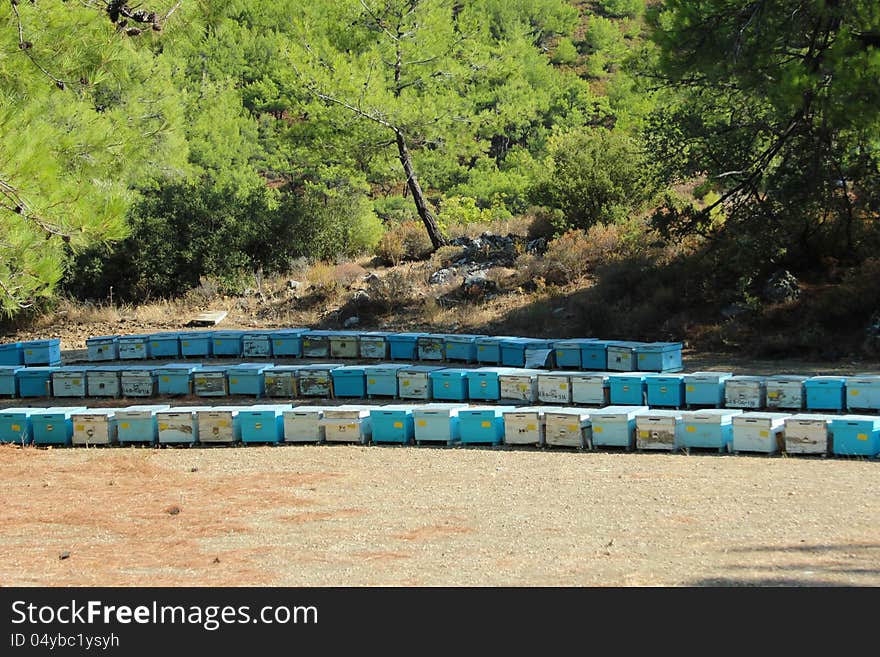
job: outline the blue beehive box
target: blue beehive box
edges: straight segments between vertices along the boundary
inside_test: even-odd
[[[808,379],[804,382],[806,401],[806,409],[811,410],[844,410],[846,402],[845,378],[840,376],[816,376]]]
[[[76,397],[85,398],[87,391],[87,373],[92,368],[84,366],[63,366],[52,373],[51,377],[52,387],[52,396],[57,398],[66,397]]]
[[[526,360],[526,349],[552,350],[552,341],[533,338],[506,338],[500,342],[501,358],[501,365],[511,367],[524,367]]]
[[[395,333],[387,337],[389,345],[390,360],[407,360],[412,361],[417,359],[418,351],[418,338],[426,334],[424,333]]]
[[[504,438],[504,428],[503,413],[515,411],[515,406],[472,406],[459,411],[459,424],[460,440],[462,444],[487,444],[496,445],[501,443]]]
[[[724,389],[725,381],[734,375],[729,372],[696,372],[684,375],[685,393],[685,403],[689,406],[698,405],[703,406],[722,407],[724,402]]]
[[[445,352],[446,334],[425,334],[418,337],[417,344],[418,359],[424,361],[443,361],[446,357]]]
[[[299,393],[301,397],[319,397],[327,399],[333,397],[332,374],[332,370],[343,366],[337,362],[320,364],[305,365],[301,367],[298,373],[298,381]]]
[[[264,372],[264,377],[265,393],[267,397],[280,397],[292,399],[298,397],[298,382],[297,377],[301,366],[297,365],[277,365],[267,368]]]
[[[250,331],[242,334],[242,356],[246,358],[268,358],[272,356],[272,339],[274,335],[274,331]]]
[[[175,359],[181,357],[180,341],[179,334],[175,332],[162,332],[149,335],[149,349],[151,358],[170,358]]]
[[[210,357],[213,353],[213,331],[192,331],[179,333],[180,350],[181,356],[185,358],[192,357]]]
[[[12,397],[19,396],[18,378],[17,373],[25,368],[21,366],[0,365],[0,395]]]
[[[51,374],[61,368],[57,366],[47,366],[45,367],[30,367],[24,368],[15,373],[18,380],[19,396],[23,398],[30,397],[49,397],[51,388]]]
[[[516,339],[511,336],[487,336],[478,338],[475,341],[477,353],[476,356],[477,363],[494,364],[500,364],[502,360],[501,347],[503,341],[509,339]]]
[[[387,338],[392,333],[385,331],[373,331],[369,332],[361,332],[359,335],[358,343],[359,357],[366,359],[385,360],[389,358],[389,346]]]
[[[121,372],[130,367],[117,365],[105,365],[103,366],[92,366],[86,373],[87,395],[94,397],[121,397]]]
[[[555,358],[557,366],[564,369],[568,368],[579,369],[583,368],[583,351],[584,347],[590,345],[595,346],[596,339],[587,338],[582,339],[570,339],[553,341],[552,346],[555,352]]]
[[[645,404],[645,396],[646,390],[645,377],[642,373],[628,372],[627,373],[615,374],[609,375],[610,400],[612,405],[631,405],[640,406]]]
[[[242,363],[239,364],[227,366],[227,373],[230,395],[245,395],[259,397],[265,393],[264,371],[273,365],[270,363]]]
[[[682,367],[682,342],[654,342],[636,346],[636,362],[638,371],[667,372],[673,372],[680,371]]]
[[[704,409],[693,411],[686,411],[682,413],[682,420],[678,440],[679,446],[683,448],[693,448],[716,449],[722,452],[729,450],[733,437],[733,431],[732,418],[743,413],[741,409]]]
[[[242,354],[242,338],[245,333],[243,330],[226,330],[222,331],[214,331],[212,337],[212,349],[214,357],[240,357]]]
[[[494,367],[485,367],[477,369],[471,370],[466,373],[468,384],[468,398],[471,400],[494,401],[499,401],[501,393],[499,375],[509,373],[516,373],[516,368]]]
[[[54,366],[61,364],[61,360],[60,339],[55,338],[51,339],[31,341],[22,343],[24,363],[29,366],[33,365]]]
[[[87,353],[89,361],[111,361],[119,358],[118,336],[114,335],[108,336],[99,336],[91,337],[86,340]]]
[[[14,343],[0,344],[0,365],[9,366],[24,365],[24,358],[23,345],[19,342]]]
[[[370,411],[372,430],[372,443],[386,443],[409,444],[414,440],[414,430],[413,405],[387,405]]]
[[[274,405],[257,405],[239,410],[238,417],[242,443],[278,443],[283,441],[284,432],[283,427],[283,415],[284,411],[293,409],[291,404],[278,404]]]
[[[369,399],[375,396],[393,397],[397,397],[399,392],[398,383],[398,372],[403,369],[409,366],[405,364],[390,364],[364,366],[364,370],[366,378],[366,394]]]
[[[684,406],[685,400],[684,379],[683,375],[651,374],[645,374],[647,394],[647,404],[652,407],[669,407],[678,408]]]
[[[47,444],[70,445],[73,431],[71,413],[88,411],[86,407],[51,407],[46,409],[36,409],[30,416],[33,432],[33,444]]]
[[[880,376],[874,375],[854,375],[846,378],[846,407],[850,410],[865,410],[876,411],[880,410]]]
[[[117,439],[120,444],[156,444],[158,437],[157,412],[167,410],[170,406],[166,404],[159,404],[155,405],[135,405],[117,409],[115,413],[115,417],[117,424]]]
[[[302,335],[308,331],[305,329],[294,328],[290,329],[283,329],[277,330],[272,333],[272,353],[274,357],[292,357],[297,358],[302,357]]]
[[[155,370],[157,377],[157,393],[161,395],[190,395],[193,391],[192,380],[193,382],[193,372],[201,368],[201,364],[164,364],[166,365],[157,366]]]
[[[366,398],[366,381],[365,366],[352,365],[336,368],[331,371],[333,383],[333,391],[335,397]]]
[[[0,411],[0,443],[10,443],[24,445],[30,444],[33,439],[33,434],[30,416],[34,413],[45,409],[35,408],[7,408]]]
[[[145,359],[149,357],[150,353],[150,335],[139,334],[133,335],[120,336],[117,341],[119,354],[119,359]]]
[[[610,342],[603,340],[594,340],[581,346],[581,368],[585,370],[596,371],[607,371],[608,358],[607,349]]]
[[[469,406],[463,403],[432,403],[413,407],[414,429],[414,438],[417,444],[440,442],[449,445],[459,441],[460,437],[458,413]]]
[[[447,334],[445,337],[445,352],[447,361],[463,361],[468,363],[475,362],[477,358],[477,346],[476,342],[478,339],[488,337],[484,335],[470,334]]]
[[[441,370],[437,370],[429,373],[429,378],[432,388],[432,395],[434,399],[449,401],[463,401],[468,399],[468,389],[467,374],[469,370],[458,368],[446,368]]]
[[[323,330],[306,331],[302,335],[302,354],[304,358],[327,358],[330,354],[330,335],[334,332]]]
[[[612,447],[622,447],[633,450],[635,443],[635,436],[637,416],[650,410],[647,406],[607,406],[590,413],[590,417],[592,425],[592,446],[597,447],[601,446]]]
[[[614,341],[607,343],[606,351],[607,355],[607,369],[610,371],[616,371],[629,372],[637,370],[637,357],[636,350],[641,347],[646,343],[631,341]]]
[[[832,418],[830,424],[830,431],[832,435],[832,452],[838,455],[875,457],[880,455],[880,416],[854,415],[850,414]]]

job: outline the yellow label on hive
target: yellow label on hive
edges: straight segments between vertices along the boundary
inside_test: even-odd
[[[484,428],[490,428],[492,423],[489,421],[483,421],[480,425]]]
[[[537,428],[538,427],[534,424],[527,424],[526,429],[529,431],[535,431]]]
[[[374,385],[376,382],[376,380],[374,379],[369,379],[368,382],[369,385]]]
[[[228,421],[224,420],[220,420],[217,425],[223,428],[228,428],[229,424]]]
[[[527,384],[524,384],[520,383],[519,385],[518,383],[518,389],[522,392],[528,391],[529,387]]]
[[[485,346],[484,345],[480,345],[478,348],[479,351],[483,351],[485,348]]]
[[[626,392],[628,392],[630,388],[630,386],[626,385],[623,386],[623,391]]]
[[[170,377],[168,376],[162,376],[161,379],[162,382],[168,382],[170,381]]]
[[[153,347],[157,347],[160,346],[158,342],[153,342],[152,345]]]
[[[487,387],[487,381],[481,381],[480,383],[481,387]]]
[[[357,429],[358,427],[359,426],[355,423],[350,423],[346,425],[345,426],[349,429]]]
[[[776,399],[778,398],[780,393],[778,392],[772,391],[774,392],[767,392],[767,397],[770,399]]]
[[[567,390],[568,386],[568,384],[566,383],[560,383],[559,387],[561,391],[562,390]]]
[[[275,382],[275,378],[273,377],[265,377],[265,383],[268,385],[274,384]]]
[[[417,425],[420,427],[424,427],[428,424],[427,423],[425,420],[421,420],[421,419],[417,421]]]
[[[851,389],[849,392],[849,394],[853,396],[857,396],[860,394],[858,389]]]
[[[692,433],[696,431],[696,427],[690,425],[685,427],[687,432]]]
[[[593,433],[602,433],[603,431],[603,427],[601,426],[594,426],[593,429]]]
[[[11,426],[11,430],[14,431],[21,431],[21,426],[17,424],[12,424]]]
[[[567,430],[571,432],[576,432],[579,430],[579,426],[570,424],[568,425],[567,426]]]
[[[137,349],[143,349],[144,345],[142,344],[136,344],[135,347]]]
[[[557,350],[557,352],[556,352],[558,357],[563,355],[563,351],[561,350]]]
[[[650,436],[650,432],[649,431],[641,430],[643,431],[639,431],[639,436],[642,438],[647,438]]]
[[[196,378],[195,380],[196,384],[200,385],[204,385],[207,381],[207,379],[203,378]]]
[[[189,341],[183,341],[181,342],[182,346],[189,346]]]
[[[259,422],[255,423],[254,428],[258,430],[263,428],[261,427],[263,427],[262,423]]]
[[[868,438],[867,434],[863,433],[858,433],[857,435],[857,439],[861,441],[866,441]]]
[[[311,342],[308,340],[304,340],[303,342],[303,346],[306,347],[307,347],[311,345]]]
[[[168,424],[166,423],[159,423],[158,427],[160,431],[161,430],[165,430],[168,428]]]
[[[668,390],[666,386],[661,386],[660,388],[660,392],[666,394]]]
[[[760,432],[759,430],[759,435],[762,437],[769,437],[769,432],[765,430],[761,430]]]
[[[644,354],[640,354],[638,358],[639,361],[643,361],[645,359],[645,355]]]
[[[686,386],[686,391],[689,392],[694,392],[695,388],[695,387],[691,385],[687,385],[689,386]]]
[[[73,385],[79,385],[81,384],[81,380],[79,379],[73,379],[72,382]]]
[[[274,343],[276,346],[280,346],[282,345],[282,341],[280,340],[275,340]]]
[[[238,380],[236,379],[230,379],[230,384],[234,384],[233,385],[237,384]]]
[[[401,385],[406,386],[410,386],[410,380],[406,379],[404,379],[401,384]]]
[[[33,354],[33,351],[31,350],[26,350],[26,354],[31,355]]]
[[[396,420],[393,424],[393,427],[397,429],[400,429],[404,427],[403,422],[397,421]]]
[[[449,382],[444,382],[444,388],[449,388]]]
[[[125,422],[121,422],[123,423],[120,423],[120,428],[124,429],[128,429],[129,427],[129,423]]]

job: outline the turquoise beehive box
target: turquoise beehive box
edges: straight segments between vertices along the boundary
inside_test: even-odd
[[[614,374],[609,375],[610,401],[612,405],[631,405],[640,406],[645,404],[646,386],[644,374],[633,372]]]
[[[365,366],[352,365],[333,369],[331,373],[333,384],[334,397],[366,398],[366,381]]]
[[[194,357],[210,357],[213,353],[213,331],[192,331],[178,333],[181,356],[185,358]]]
[[[501,346],[503,341],[509,339],[516,339],[512,336],[488,336],[476,338],[476,362],[483,364],[500,364],[502,359]]]
[[[368,398],[379,396],[384,397],[397,397],[399,392],[398,385],[398,374],[400,370],[410,366],[404,364],[400,364],[388,363],[388,364],[364,366],[364,371],[366,378],[366,393]]]
[[[859,410],[876,411],[880,410],[880,376],[874,375],[857,375],[846,377],[846,408],[849,410]]]
[[[52,407],[45,409],[40,409],[30,415],[33,432],[33,443],[40,445],[70,445],[73,432],[71,417],[73,413],[86,411],[87,407]]]
[[[388,336],[387,338],[389,345],[389,354],[391,360],[406,360],[413,361],[417,359],[418,353],[418,339],[427,334],[421,333],[396,333]]]
[[[468,389],[468,397],[470,400],[493,401],[499,401],[501,394],[499,376],[507,373],[516,374],[516,368],[500,367],[482,367],[482,368],[471,370],[467,372]]]
[[[446,368],[441,370],[437,370],[429,373],[429,379],[431,383],[433,399],[448,401],[463,401],[468,399],[468,391],[467,374],[469,370],[460,368]]]
[[[684,375],[685,393],[685,403],[689,406],[700,406],[723,407],[725,390],[725,381],[734,375],[729,372],[719,372],[701,371]]]
[[[548,340],[533,338],[518,337],[516,338],[506,338],[501,341],[500,346],[501,365],[509,367],[524,367],[526,363],[526,354],[527,350],[552,350],[552,341]]]
[[[830,426],[830,431],[832,435],[832,450],[835,455],[877,457],[880,453],[880,417],[874,416],[849,414],[831,419]]]
[[[811,410],[843,410],[846,405],[846,378],[839,376],[815,376],[804,381],[804,386],[806,401],[806,409]]]
[[[682,413],[682,422],[679,435],[679,446],[688,449],[694,448],[709,449],[716,449],[722,452],[727,452],[732,444],[733,434],[732,419],[743,412],[739,409],[703,409],[692,411],[686,411]]]
[[[307,332],[307,329],[296,328],[275,330],[272,334],[272,353],[274,357],[279,358],[287,357],[296,358],[302,357],[302,335]]]
[[[582,360],[581,365],[582,369],[593,371],[606,371],[608,369],[608,355],[607,350],[610,342],[605,340],[595,340],[581,346],[581,356]]]
[[[242,356],[242,341],[245,331],[241,330],[226,330],[224,331],[214,331],[212,335],[212,349],[214,357],[227,357],[236,358]]]
[[[0,411],[0,443],[10,443],[24,445],[30,444],[33,439],[33,432],[30,418],[33,413],[45,410],[38,408],[7,408]]]
[[[293,409],[291,404],[276,404],[272,405],[257,405],[239,410],[238,417],[240,427],[241,439],[243,443],[278,443],[283,441],[283,412]]]
[[[462,444],[483,444],[496,445],[501,443],[504,438],[504,428],[503,413],[515,410],[514,406],[472,406],[459,411],[459,422],[460,440]]]
[[[61,368],[58,366],[47,366],[43,367],[31,367],[23,368],[14,373],[18,380],[19,396],[23,398],[30,397],[47,397],[51,396],[51,381],[52,373]]]
[[[0,395],[12,397],[18,397],[19,393],[17,373],[25,369],[21,366],[0,365]]]
[[[60,338],[54,338],[53,339],[29,341],[22,343],[24,364],[30,366],[56,366],[61,364]]]
[[[193,373],[201,368],[201,364],[181,364],[173,363],[159,366],[155,369],[157,377],[157,392],[161,395],[189,395],[193,393]]]
[[[230,395],[245,395],[249,396],[260,397],[264,395],[265,389],[264,372],[273,365],[270,363],[241,363],[239,364],[227,366],[227,375]]]
[[[117,409],[115,415],[117,426],[117,439],[120,444],[155,444],[158,440],[158,426],[156,414],[169,408],[169,404],[157,404],[155,405],[135,405]]]
[[[682,342],[653,342],[636,346],[636,363],[638,371],[663,372],[676,372],[682,370]]]
[[[445,352],[447,361],[462,361],[468,363],[476,362],[477,356],[477,340],[489,336],[474,334],[447,334],[445,337]]]
[[[460,403],[430,403],[413,407],[414,429],[414,438],[417,444],[432,443],[438,442],[449,445],[459,441],[460,437],[458,415],[461,410],[467,408],[468,404]]]
[[[0,365],[5,366],[16,366],[25,364],[24,363],[23,343],[17,342],[12,343],[0,344]]]
[[[137,335],[130,335],[120,336],[117,340],[119,356],[120,360],[133,359],[147,359],[150,355],[150,335],[139,334]]]
[[[107,336],[97,336],[91,337],[86,340],[87,354],[89,361],[111,361],[119,359],[118,335],[109,335]]]
[[[87,372],[92,368],[85,366],[63,366],[51,373],[51,380],[52,396],[57,398],[68,397],[76,397],[83,398],[86,396],[87,388],[86,382]]]
[[[591,338],[585,338],[583,339],[574,339],[556,340],[552,342],[552,347],[555,352],[555,360],[558,367],[564,369],[581,369],[583,366],[583,351],[584,347],[591,345],[597,341]]]
[[[399,405],[388,405],[370,410],[373,443],[409,444],[413,441],[414,433],[413,405],[397,404]]]
[[[684,379],[683,375],[665,374],[645,374],[647,404],[652,407],[667,407],[678,408],[684,406],[685,400]]]
[[[633,449],[635,445],[636,420],[638,415],[651,410],[646,406],[607,406],[590,413],[590,417],[592,424],[592,443],[594,447],[622,447],[628,449]]]
[[[175,359],[181,357],[180,342],[179,334],[176,332],[162,332],[160,333],[154,333],[149,335],[149,354],[151,358],[168,358]]]

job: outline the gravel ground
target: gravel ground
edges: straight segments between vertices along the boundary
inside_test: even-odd
[[[6,501],[0,520],[0,585],[184,585],[430,585],[585,585],[589,586],[718,585],[880,585],[880,507],[874,498],[880,484],[880,463],[859,460],[782,457],[608,453],[514,449],[321,446],[147,449],[143,448],[38,449],[0,446],[0,498]]]

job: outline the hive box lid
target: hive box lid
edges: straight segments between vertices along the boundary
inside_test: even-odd
[[[35,340],[23,342],[21,346],[28,347],[40,347],[60,345],[60,338],[53,338],[51,339]]]
[[[595,338],[578,338],[576,339],[569,339],[555,340],[551,343],[554,348],[559,347],[580,347],[586,345],[594,346],[600,342]]]
[[[403,375],[413,373],[428,373],[447,368],[440,366],[416,365],[410,365],[412,366],[407,366],[398,371],[398,375]]]
[[[387,340],[392,341],[416,341],[420,337],[428,335],[427,333],[392,333],[387,336]]]
[[[468,372],[474,368],[443,368],[441,369],[429,372],[429,378],[435,379],[436,378],[465,378]]]
[[[795,383],[802,382],[810,378],[809,376],[796,374],[781,374],[777,375],[773,375],[766,377],[768,382],[785,383]]]
[[[681,342],[653,342],[641,344],[636,343],[636,351],[640,353],[649,353],[680,350],[683,346]]]
[[[651,409],[647,406],[628,406],[617,405],[613,406],[608,406],[592,411],[590,416],[595,420],[616,421],[622,419],[630,420],[634,418],[638,415],[649,411]]]
[[[733,373],[729,372],[703,371],[697,371],[699,372],[688,373],[684,375],[684,382],[720,382],[733,376]]]
[[[85,410],[72,412],[70,417],[82,417],[86,416],[89,417],[106,416],[107,418],[111,418],[115,417],[117,409],[113,408],[86,408]]]
[[[361,376],[365,375],[365,366],[353,365],[348,365],[332,369],[332,373],[334,377],[339,376]]]
[[[245,374],[257,374],[273,366],[271,363],[242,363],[238,364],[225,366],[228,373]]]
[[[44,377],[51,374],[56,371],[60,370],[60,366],[42,366],[38,367],[25,367],[16,373],[19,378],[31,378]]]
[[[778,424],[781,425],[786,418],[791,417],[791,414],[785,413],[761,412],[756,411],[742,413],[733,417],[733,424],[744,424],[751,420],[752,421],[759,420],[769,422],[774,425]]]
[[[835,419],[842,416],[830,416],[825,414],[798,413],[784,419],[785,423],[792,422],[819,422],[830,423],[832,419]]]
[[[614,373],[606,372],[571,372],[569,376],[573,379],[588,380],[592,381],[607,382],[609,378]]]
[[[637,348],[646,346],[647,343],[640,342],[636,341],[611,341],[607,343],[607,347],[610,348],[629,349],[634,350]]]
[[[455,342],[468,343],[475,342],[479,339],[489,337],[484,334],[446,334],[445,339],[449,342]]]
[[[848,415],[833,416],[831,420],[832,425],[840,423],[855,422],[873,423],[874,428],[880,428],[880,416],[876,416],[852,414],[846,414]]]
[[[212,331],[188,331],[186,332],[179,332],[177,336],[181,339],[211,339],[215,333]]]
[[[157,412],[169,409],[171,405],[165,404],[157,404],[155,405],[135,405],[117,409],[116,414],[116,419],[139,419],[148,418]]]
[[[642,381],[646,378],[644,374],[639,372],[623,372],[621,373],[615,373],[609,374],[609,380],[624,379],[630,380],[635,379]]]
[[[151,338],[151,334],[128,334],[126,335],[121,335],[118,337],[118,341],[145,341]]]
[[[79,407],[50,407],[43,409],[37,409],[30,415],[40,417],[57,416],[61,415],[67,417],[74,413],[81,412],[85,412],[89,410],[88,407],[81,406]]]
[[[157,373],[168,373],[191,372],[202,369],[203,368],[202,364],[179,364],[174,363],[170,364],[159,365],[154,368]]]
[[[34,408],[32,407],[24,408],[13,407],[0,410],[0,417],[15,415],[24,415],[28,416],[37,413],[42,413],[46,411],[46,408]]]
[[[387,363],[389,364],[366,365],[362,366],[362,369],[368,374],[372,372],[379,373],[395,373],[401,369],[405,369],[412,366],[402,363]]]
[[[808,387],[811,386],[836,383],[845,384],[846,379],[842,376],[824,375],[822,376],[816,376],[808,378],[804,381],[804,385]]]
[[[681,419],[683,415],[684,411],[671,409],[667,410],[649,409],[648,411],[639,414],[639,418],[652,419]]]
[[[157,411],[157,415],[163,414],[177,414],[188,413],[192,414],[201,411],[210,410],[213,408],[209,406],[179,406],[177,407],[170,407],[161,411]]]
[[[468,408],[464,408],[459,411],[459,416],[464,414],[471,415],[493,415],[497,417],[502,417],[503,413],[513,411],[518,408],[515,406],[469,406]]]
[[[646,373],[644,376],[645,380],[649,383],[653,382],[662,383],[682,383],[684,380],[684,374],[670,374]]]
[[[700,409],[702,410],[686,411],[683,412],[683,420],[688,423],[692,423],[696,424],[703,423],[726,423],[730,422],[732,417],[742,414],[742,409]]]
[[[342,367],[344,366],[339,363],[320,363],[316,364],[308,364],[299,366],[300,371],[327,371]]]
[[[93,343],[98,343],[111,342],[116,340],[122,336],[116,335],[107,335],[103,336],[93,336],[86,339],[86,344]]]
[[[744,375],[735,375],[728,378],[728,383],[737,382],[742,382],[746,383],[750,382],[765,383],[767,378],[762,376]]]
[[[411,414],[416,407],[414,404],[389,404],[384,406],[374,407],[370,412],[379,414],[384,413],[393,413],[395,414],[400,413]]]

